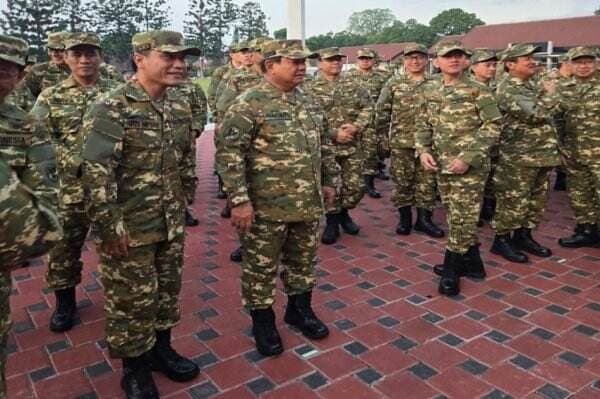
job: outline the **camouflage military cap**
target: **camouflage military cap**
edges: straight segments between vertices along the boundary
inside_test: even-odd
[[[414,43],[415,44],[410,44],[405,47],[402,54],[407,55],[413,53],[420,53],[426,55],[428,55],[428,51],[426,47],[422,44]]]
[[[473,55],[471,57],[471,64],[474,64],[482,62],[494,60],[498,60],[496,53],[486,48],[478,48],[473,51]]]
[[[436,56],[444,56],[454,51],[460,51],[469,56],[471,52],[459,41],[449,41],[440,43],[435,46],[434,52]]]
[[[53,49],[60,50],[64,49],[64,39],[66,32],[53,32],[48,34],[47,39],[47,48],[49,49]]]
[[[540,49],[539,47],[531,44],[523,43],[517,43],[508,48],[504,52],[504,59],[508,60],[510,59],[514,59],[519,57],[531,55]]]
[[[572,60],[583,57],[589,57],[596,58],[597,56],[597,52],[594,48],[590,47],[585,47],[579,46],[581,47],[576,47],[571,49],[567,52],[566,56],[568,60]]]
[[[294,59],[300,59],[313,58],[317,55],[303,48],[301,40],[273,40],[263,45],[262,51],[264,59],[275,58],[280,57]]]
[[[324,59],[335,57],[348,57],[337,47],[332,47],[328,48],[322,49],[317,52],[319,58]]]
[[[29,55],[28,55],[26,63],[28,64],[26,65],[33,65],[37,63],[37,57],[35,55],[31,54]]]
[[[358,49],[357,56],[359,58],[378,58],[378,56],[376,52],[372,49],[368,48],[364,48],[359,50]]]
[[[252,51],[261,52],[263,43],[273,40],[272,38],[268,37],[261,37],[253,39],[249,43],[248,41],[248,45]]]
[[[99,38],[96,34],[90,33],[79,32],[75,32],[69,34],[65,39],[64,43],[65,45],[65,49],[69,49],[78,46],[82,46],[84,45],[96,47],[101,49],[101,43]]]
[[[29,46],[27,42],[21,39],[10,36],[4,35],[0,35],[0,59],[6,61],[11,62],[20,66],[25,66],[27,61],[28,51]]]
[[[249,43],[245,41],[241,42],[235,43],[232,43],[229,47],[229,51],[232,53],[240,52],[246,50],[250,50],[251,48],[249,45]]]
[[[181,33],[173,31],[161,30],[156,30],[135,34],[132,39],[132,44],[134,51],[139,52],[153,50],[166,53],[180,53],[182,52],[193,55],[200,55],[201,53],[199,48],[185,45],[183,37]]]

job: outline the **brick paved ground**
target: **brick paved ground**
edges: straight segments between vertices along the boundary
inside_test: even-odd
[[[212,174],[212,138],[208,134],[201,139],[200,183],[195,211],[202,223],[188,232],[181,302],[183,321],[174,331],[174,346],[202,366],[202,374],[188,384],[173,383],[155,374],[162,396],[169,398],[291,398],[363,399],[374,398],[569,398],[600,398],[600,249],[565,250],[557,247],[556,238],[570,233],[572,219],[565,193],[552,192],[544,224],[536,236],[555,251],[554,257],[525,265],[509,264],[488,252],[492,233],[488,227],[481,229],[483,253],[489,276],[485,282],[462,281],[462,295],[455,300],[438,296],[430,265],[442,260],[443,244],[419,234],[401,238],[395,234],[396,215],[389,202],[390,186],[377,181],[386,198],[382,200],[366,199],[354,216],[363,229],[358,237],[344,236],[337,246],[320,248],[319,283],[315,297],[317,312],[331,327],[331,336],[322,342],[310,342],[281,322],[285,300],[279,292],[276,310],[286,352],[276,359],[262,359],[254,350],[249,333],[250,319],[239,306],[239,266],[228,261],[228,255],[235,245],[234,233],[227,222],[219,218],[222,201],[215,199],[216,180]],[[103,296],[96,269],[97,258],[90,242],[84,256],[85,274],[78,292],[81,323],[66,334],[49,333],[48,320],[55,300],[44,292],[44,264],[37,260],[32,268],[15,271],[12,303],[14,326],[10,341],[8,367],[9,398],[120,398],[120,363],[108,358],[103,339]],[[442,212],[437,212],[436,220],[443,221]]]

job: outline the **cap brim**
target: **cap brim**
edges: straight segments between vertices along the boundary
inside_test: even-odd
[[[26,66],[26,60],[15,57],[7,56],[9,55],[4,55],[0,54],[0,60],[10,62],[22,67]]]
[[[68,50],[77,47],[94,47],[98,49],[102,49],[102,47],[101,46],[97,44],[87,43],[77,43],[79,44],[72,45],[65,47],[65,50]]]
[[[461,47],[452,47],[448,49],[443,50],[445,51],[437,52],[436,55],[439,56],[444,56],[454,51],[459,51],[465,54],[465,55],[469,55],[469,53],[465,48]]]
[[[597,58],[597,56],[595,53],[589,52],[585,52],[587,53],[581,53],[576,55],[572,57],[569,57],[568,60],[575,60],[575,59],[587,57],[588,58]]]
[[[328,59],[338,57],[346,58],[348,57],[344,54],[340,53],[337,54],[329,55],[325,57],[321,56],[321,59]]]
[[[184,53],[187,55],[200,56],[202,52],[201,52],[200,48],[188,46],[162,46],[164,47],[155,48],[156,51],[158,51],[166,53]]]
[[[264,57],[264,59],[269,59],[281,57],[281,58],[296,59],[296,60],[301,59],[308,59],[317,58],[318,54],[313,52],[301,51],[295,51],[297,52],[293,52],[286,54],[274,54],[267,56]]]
[[[419,53],[424,55],[428,55],[428,52],[421,50],[411,50],[407,52],[403,52],[402,55],[405,56],[410,54]]]

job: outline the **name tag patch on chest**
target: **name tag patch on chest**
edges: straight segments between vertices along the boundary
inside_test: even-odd
[[[5,147],[15,146],[18,147],[27,147],[31,144],[31,139],[29,136],[21,135],[0,135],[0,146]]]
[[[265,115],[265,119],[266,121],[279,120],[291,120],[292,116],[287,112],[271,111],[272,112],[267,112]]]
[[[142,129],[157,130],[161,129],[161,124],[157,121],[137,119],[126,119],[124,122],[124,127],[127,129]]]

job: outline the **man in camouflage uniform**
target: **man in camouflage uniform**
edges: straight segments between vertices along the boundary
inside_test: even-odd
[[[305,61],[309,54],[295,46],[293,41],[274,41],[263,49],[265,81],[241,94],[225,115],[222,136],[223,143],[218,155],[217,163],[232,204],[232,223],[239,231],[243,246],[242,287],[243,303],[250,311],[257,350],[265,356],[278,355],[284,350],[275,325],[274,302],[279,261],[284,265],[282,277],[288,298],[285,321],[299,329],[307,338],[320,339],[328,336],[328,328],[315,315],[311,306],[312,289],[315,285],[314,265],[318,246],[318,224],[323,211],[323,200],[331,204],[335,196],[335,185],[338,172],[329,140],[329,128],[323,111],[313,99],[297,88],[303,82],[306,69]]]
[[[559,239],[560,246],[572,248],[600,246],[600,235],[598,231],[598,222],[600,218],[600,73],[597,69],[598,65],[597,54],[593,48],[587,47],[575,47],[566,54],[574,76],[569,80],[563,81],[559,87],[560,111],[564,112],[565,126],[565,134],[561,150],[568,174],[568,189],[571,206],[575,213],[576,225],[574,235]]]
[[[422,117],[418,101],[420,92],[430,79],[424,74],[428,64],[428,56],[427,47],[416,44],[407,46],[404,51],[404,72],[391,78],[385,86],[377,103],[377,118],[378,130],[385,131],[391,152],[391,172],[394,183],[393,202],[399,213],[400,219],[396,232],[402,235],[408,235],[413,227],[412,222],[412,205],[417,207],[417,221],[414,228],[432,237],[439,238],[443,237],[445,232],[432,222],[432,215],[435,204],[436,190],[435,173],[422,168],[415,151],[415,129],[416,119]]]
[[[13,92],[10,93],[6,100],[7,102],[11,103],[28,112],[30,111],[34,104],[36,99],[35,98],[28,87],[24,83],[24,81],[21,81]],[[27,61],[27,65],[25,69],[27,74],[36,63],[36,57],[29,55]]]
[[[10,271],[22,265],[27,258],[41,256],[55,242],[59,239],[62,232],[55,212],[56,192],[53,186],[51,171],[54,167],[54,156],[50,143],[33,134],[25,111],[7,101],[8,96],[25,74],[24,70],[29,46],[25,41],[9,36],[0,35],[0,237],[0,398],[6,399],[6,390],[5,375],[8,333],[10,329],[10,302],[11,282]]]
[[[367,48],[357,51],[357,67],[344,74],[348,79],[353,80],[367,89],[373,102],[376,103],[386,82],[389,80],[389,74],[375,68],[377,61],[377,54],[374,50]],[[390,179],[379,166],[382,164],[384,169],[386,165],[382,162],[380,151],[376,151],[371,154],[365,154],[365,163],[364,178],[367,195],[372,198],[381,198],[381,194],[375,189],[374,181],[376,173],[385,180]],[[377,130],[368,134],[376,135],[378,144],[377,149],[382,145],[383,137],[388,131]],[[370,128],[376,129],[377,125]]]
[[[340,235],[339,226],[348,234],[357,235],[360,228],[353,221],[348,212],[357,206],[364,194],[364,181],[362,177],[364,172],[365,154],[372,154],[376,145],[374,130],[369,129],[373,123],[373,104],[367,90],[352,80],[346,78],[341,75],[343,55],[338,48],[327,48],[319,51],[319,73],[315,78],[304,85],[304,89],[314,98],[325,111],[330,124],[333,130],[336,160],[342,171],[341,176],[341,187],[337,196],[335,206],[329,209],[326,215],[327,223],[321,241],[328,245],[335,243]]]
[[[83,180],[90,199],[86,201],[89,215],[97,232],[97,247],[100,257],[100,269],[105,290],[107,318],[106,339],[112,357],[123,358],[123,375],[121,385],[128,398],[159,398],[150,369],[161,371],[169,378],[176,381],[187,381],[196,377],[200,371],[194,363],[176,353],[171,344],[171,330],[180,320],[178,304],[183,263],[185,196],[180,170],[183,154],[177,142],[179,135],[190,134],[192,124],[190,105],[166,89],[181,83],[185,76],[185,56],[189,54],[199,55],[200,49],[184,46],[182,34],[169,31],[152,31],[136,34],[132,39],[133,59],[138,69],[136,79],[120,86],[95,103],[84,117]]]
[[[67,32],[54,32],[48,34],[47,41],[47,46],[49,61],[34,65],[24,80],[24,85],[28,87],[31,93],[36,98],[45,89],[55,85],[68,77],[70,73],[69,69],[64,60],[64,40],[68,34]]]
[[[233,71],[240,69],[248,65],[248,60],[251,59],[251,53],[249,47],[244,43],[234,43],[229,48],[230,62],[214,70],[211,76],[210,84],[207,90],[207,99],[209,108],[212,114],[212,120],[215,124],[214,135],[215,148],[218,134],[218,126],[220,122],[218,119],[216,108],[219,92],[219,88],[228,78]],[[223,181],[217,173],[218,181],[218,185],[217,198],[223,199],[227,198],[227,194],[223,191]],[[230,217],[230,209],[226,206],[222,213],[223,217]],[[217,169],[215,165],[215,174]]]
[[[496,191],[497,208],[492,224],[496,234],[491,251],[510,261],[522,263],[529,261],[524,251],[541,257],[551,257],[551,251],[534,240],[531,232],[541,221],[546,201],[549,174],[553,167],[560,163],[557,136],[552,119],[556,101],[554,93],[556,86],[551,82],[544,82],[544,89],[540,92],[531,79],[535,75],[537,63],[533,57],[537,47],[526,44],[515,44],[505,52],[505,64],[508,71],[507,77],[498,84],[497,95],[498,104],[503,116],[503,126],[499,146],[500,157],[494,175],[494,183]]]
[[[30,113],[35,119],[35,132],[52,141],[57,155],[57,168],[59,180],[59,212],[65,232],[63,239],[56,245],[50,253],[46,278],[49,289],[54,292],[56,299],[56,308],[51,317],[49,328],[55,332],[63,332],[72,328],[76,312],[76,287],[81,281],[82,262],[81,253],[90,225],[85,209],[83,188],[80,177],[81,128],[84,113],[98,97],[116,86],[115,82],[103,79],[99,75],[99,67],[101,60],[100,40],[95,34],[79,33],[70,33],[64,42],[65,48],[64,60],[72,72],[69,77],[56,85],[43,90]]]
[[[474,50],[473,54],[470,59],[471,63],[470,70],[474,80],[489,87],[493,94],[496,90],[496,84],[495,80],[498,57],[493,51],[485,48],[479,48]],[[480,215],[480,221],[479,225],[482,226],[484,222],[490,222],[494,216],[496,203],[493,182],[493,178],[495,167],[498,161],[498,148],[496,145],[492,147],[491,168],[490,174],[486,182],[483,202]]]
[[[447,211],[449,230],[443,265],[436,266],[435,273],[441,275],[438,291],[442,294],[451,296],[460,293],[460,276],[485,278],[485,269],[480,256],[477,223],[485,184],[490,168],[490,148],[497,142],[500,131],[500,114],[494,98],[487,87],[472,80],[464,73],[468,52],[460,42],[451,41],[437,45],[435,64],[441,71],[441,78],[428,81],[420,92],[420,101],[424,115],[416,120],[415,144],[423,167],[427,170],[437,172],[438,186]]]

